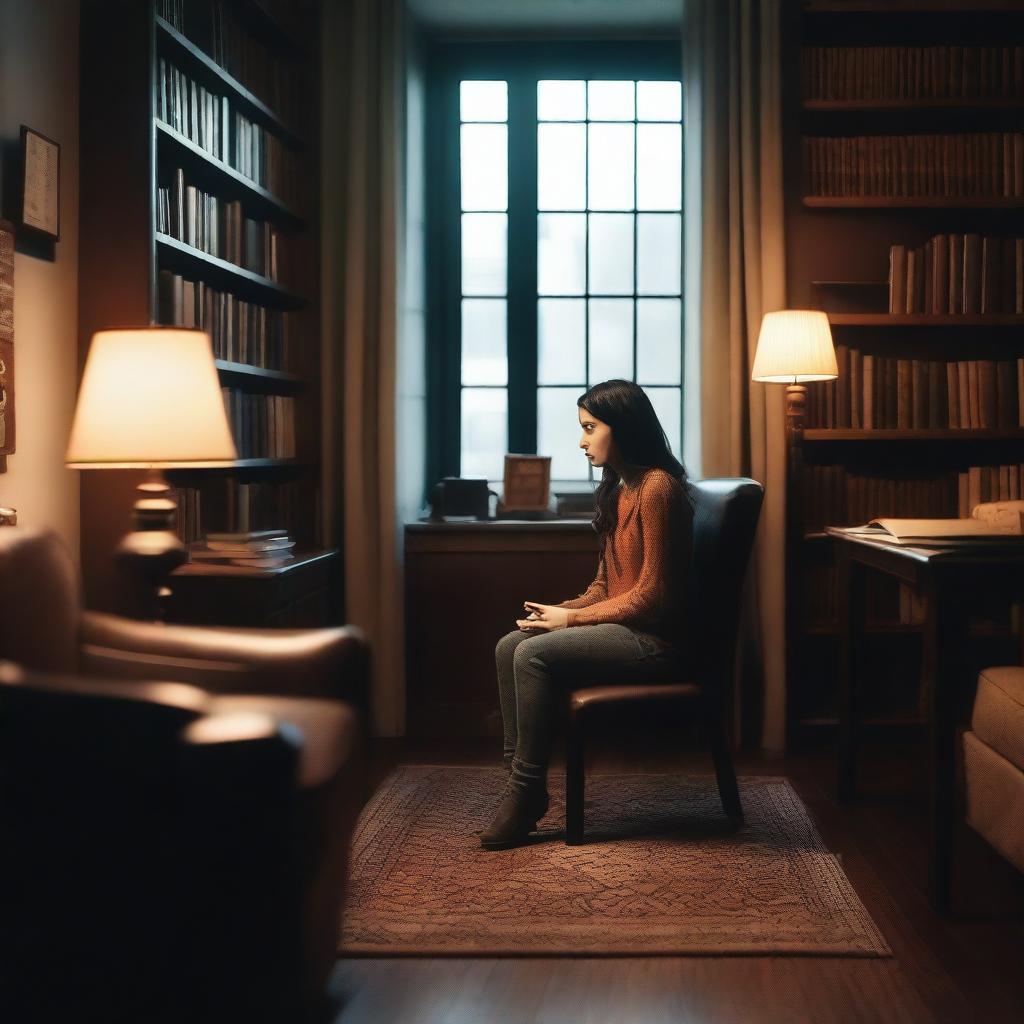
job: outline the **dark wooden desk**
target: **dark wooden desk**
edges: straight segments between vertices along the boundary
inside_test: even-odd
[[[522,602],[527,599],[555,603],[576,596],[593,580],[598,564],[598,539],[588,520],[555,520],[534,522],[507,520],[484,522],[420,522],[405,526],[407,699],[407,731],[412,737],[496,737],[501,735],[494,648],[501,636],[516,629],[515,618],[522,616]]]
[[[987,547],[944,548],[910,547],[827,528],[836,546],[840,601],[838,793],[840,800],[853,800],[856,788],[856,752],[858,725],[858,687],[865,644],[865,573],[869,568],[895,577],[924,596],[926,604],[922,657],[927,710],[929,798],[929,890],[934,909],[949,912],[955,806],[955,750],[957,721],[969,715],[975,686],[964,662],[968,616],[977,593],[995,589],[1017,597],[1024,591],[1024,543],[1017,541]]]

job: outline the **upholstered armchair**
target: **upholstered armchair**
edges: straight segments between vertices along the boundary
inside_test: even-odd
[[[366,718],[369,659],[367,645],[356,628],[282,631],[188,627],[133,621],[81,609],[76,567],[54,534],[12,528],[0,530],[0,828],[5,837],[0,920],[0,1018],[13,1020],[62,1019],[118,1021],[315,1020],[335,954],[342,909],[348,841],[366,794]]]

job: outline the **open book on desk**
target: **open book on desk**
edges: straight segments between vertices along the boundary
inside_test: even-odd
[[[871,538],[897,544],[919,547],[973,546],[980,545],[1017,543],[1024,545],[1024,535],[1021,531],[1020,519],[1016,524],[1004,520],[996,521],[973,518],[929,519],[875,518],[864,526],[840,528],[843,533]]]

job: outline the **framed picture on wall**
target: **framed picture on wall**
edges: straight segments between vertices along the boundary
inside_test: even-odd
[[[55,241],[59,241],[60,215],[59,189],[60,185],[60,147],[58,143],[22,124],[21,129],[21,151],[22,183],[19,219],[21,226]]]

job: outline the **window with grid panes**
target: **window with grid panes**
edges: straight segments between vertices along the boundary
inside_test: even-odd
[[[682,449],[682,103],[677,46],[631,44],[616,48],[582,44],[542,54],[533,50],[446,47],[435,87],[432,232],[443,241],[432,250],[436,305],[431,346],[437,358],[432,390],[432,474],[501,479],[505,452],[550,454],[554,484],[584,485],[594,473],[578,448],[577,398],[589,385],[615,376],[637,381],[649,395],[678,457]]]

